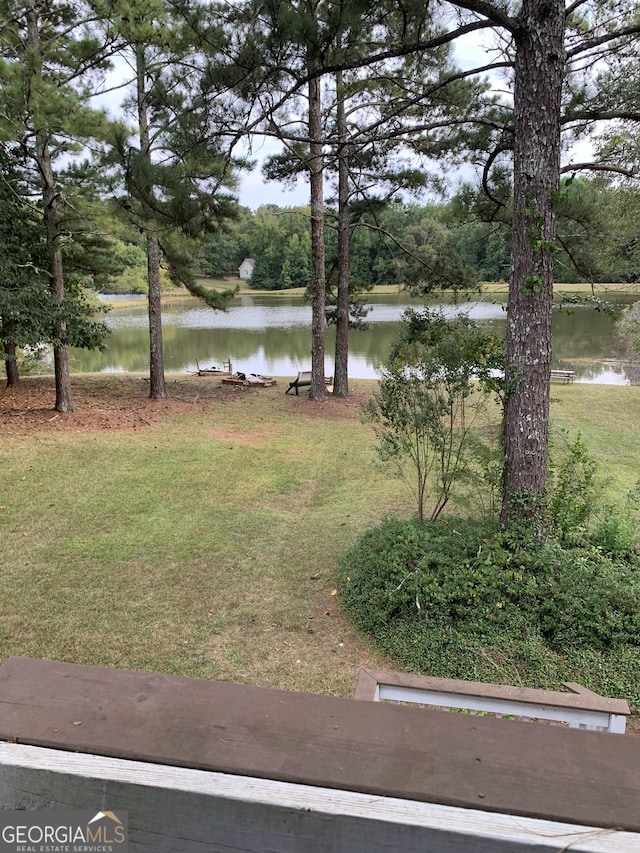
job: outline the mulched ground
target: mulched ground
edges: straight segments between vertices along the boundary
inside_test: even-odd
[[[106,374],[92,377],[72,377],[72,391],[75,408],[74,412],[60,413],[55,411],[55,387],[53,377],[24,378],[18,388],[0,388],[0,428],[4,434],[24,434],[34,431],[68,432],[87,431],[136,431],[157,424],[168,416],[200,410],[209,412],[213,406],[223,404],[237,398],[238,394],[266,393],[266,389],[222,385],[219,378],[187,375],[183,378],[167,379],[167,399],[150,400],[148,379],[117,374]],[[295,407],[299,415],[310,418],[359,418],[361,409],[369,394],[357,392],[344,399],[330,397],[326,402],[314,403],[307,396],[287,397],[287,404]],[[284,393],[278,385],[278,393]]]
[[[627,722],[626,732],[627,734],[640,735],[640,716],[636,713],[629,718]]]
[[[170,381],[167,386],[169,398],[161,400],[149,399],[149,382],[140,377],[103,376],[72,378],[72,391],[75,408],[74,412],[60,413],[55,411],[55,387],[53,377],[24,378],[19,387],[0,390],[0,430],[23,434],[33,431],[75,432],[80,431],[133,431],[148,427],[161,421],[168,416],[194,410],[194,406],[209,408],[213,402],[224,402],[229,396],[225,389],[207,379],[200,382],[192,382],[190,377],[184,380]]]

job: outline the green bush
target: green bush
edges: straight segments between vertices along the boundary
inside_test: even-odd
[[[380,373],[379,388],[365,408],[364,416],[372,425],[378,440],[378,449],[381,459],[390,464],[407,483],[415,497],[418,521],[437,519],[454,495],[482,481],[490,497],[495,489],[495,478],[484,479],[479,472],[495,472],[495,435],[486,431],[490,397],[501,392],[502,382],[494,374],[503,366],[503,345],[494,336],[485,334],[475,322],[463,315],[450,319],[435,311],[406,309],[402,319],[402,329]]]
[[[342,560],[339,570],[339,586],[344,607],[359,625],[373,636],[404,667],[443,676],[520,683],[549,687],[563,680],[575,680],[613,695],[621,693],[637,702],[640,697],[640,684],[634,684],[630,673],[640,662],[640,558],[633,548],[625,554],[607,552],[596,540],[570,546],[551,536],[541,539],[502,534],[494,524],[447,517],[426,525],[390,518],[364,536]]]
[[[595,545],[606,554],[628,560],[640,550],[640,484],[630,491],[622,508],[602,502],[602,496],[608,481],[599,475],[598,463],[588,450],[579,433],[570,445],[566,440],[566,433],[561,430],[559,435],[563,442],[555,437],[550,462],[549,479],[547,491],[548,530],[566,547],[591,544]]]
[[[547,490],[549,525],[561,542],[569,545],[583,542],[587,533],[589,522],[598,504],[598,499],[603,486],[598,480],[598,464],[589,452],[579,433],[571,444],[566,443],[566,436],[561,430],[560,437],[565,439],[564,447],[555,439],[550,456],[549,481]]]
[[[640,551],[640,484],[636,484],[634,488],[628,492],[623,511],[619,512],[614,507],[605,506],[598,516],[591,539],[600,548],[606,553],[611,555],[629,559]]]

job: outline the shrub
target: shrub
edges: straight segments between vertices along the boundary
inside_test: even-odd
[[[489,395],[500,391],[502,381],[495,378],[495,373],[502,364],[503,345],[494,337],[486,334],[472,321],[464,315],[451,319],[427,310],[420,312],[408,309],[403,316],[402,330],[380,374],[379,389],[365,410],[365,418],[372,424],[378,440],[378,449],[382,459],[393,464],[414,492],[418,519],[422,523],[429,503],[431,521],[438,517],[450,500],[456,486],[479,478],[475,458],[490,451],[478,425],[486,410]]]
[[[587,533],[588,524],[597,506],[602,487],[597,478],[598,464],[588,451],[581,435],[579,433],[571,445],[565,442],[563,446],[557,438],[553,444],[549,468],[549,481],[547,491],[548,513],[548,524],[562,543],[576,544],[584,540]],[[562,430],[559,437],[566,439],[566,435]]]
[[[615,507],[605,506],[598,516],[592,536],[592,541],[607,554],[629,559],[640,550],[640,483],[636,485],[627,495],[623,511],[619,512]]]
[[[404,667],[443,676],[552,686],[562,680],[579,680],[591,688],[597,682],[589,676],[588,665],[598,667],[598,689],[616,695],[624,689],[628,698],[639,701],[640,685],[630,687],[632,666],[640,662],[640,561],[636,550],[613,556],[593,541],[570,546],[551,536],[539,539],[500,533],[495,524],[443,517],[426,525],[390,518],[364,536],[340,562],[339,585],[345,610]]]

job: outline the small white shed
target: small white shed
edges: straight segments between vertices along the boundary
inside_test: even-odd
[[[245,258],[242,262],[239,267],[238,272],[240,279],[245,280],[250,279],[253,273],[255,262],[254,258]]]

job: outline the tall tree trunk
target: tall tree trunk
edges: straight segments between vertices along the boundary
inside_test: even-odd
[[[48,136],[45,130],[36,129],[35,137],[36,159],[42,184],[43,215],[50,266],[50,289],[58,306],[64,304],[65,290],[62,256],[60,244],[57,205],[58,196],[53,168]],[[55,409],[60,412],[74,411],[72,394],[67,349],[65,345],[66,324],[58,319],[54,333],[54,359],[56,396]],[[39,57],[40,37],[38,14],[34,1],[30,0],[27,15],[27,32],[28,42],[34,57]],[[35,69],[36,76],[41,76],[41,67]]]
[[[150,349],[150,397],[154,399],[162,399],[167,397],[164,369],[160,279],[159,244],[157,236],[153,233],[147,233],[147,242],[148,298],[149,335]]]
[[[160,256],[155,221],[147,222],[147,237],[146,241],[148,278],[148,302],[150,357],[150,397],[154,399],[166,398],[167,394],[164,371],[161,300]],[[136,50],[137,102],[139,125],[139,137],[141,156],[150,164],[151,162],[151,148],[147,104],[147,95],[145,82],[146,66],[144,47],[138,46]],[[152,188],[145,186],[145,193],[150,201],[153,197]]]
[[[41,166],[45,187],[43,193],[44,217],[51,269],[50,287],[58,306],[63,304],[65,292],[62,257],[59,236],[55,186],[48,149],[46,145],[41,150]],[[56,400],[55,409],[60,412],[74,411],[67,349],[64,343],[66,335],[66,324],[62,321],[58,321],[54,334],[57,339],[53,346]]]
[[[47,167],[42,173],[47,175],[43,194],[44,216],[51,268],[50,287],[58,307],[63,304],[65,292],[62,257],[59,239],[55,186],[53,182],[53,172]],[[53,349],[54,357],[55,387],[56,396],[55,409],[60,412],[74,411],[67,349],[64,343],[66,335],[66,323],[60,319],[54,332],[56,339]],[[50,168],[50,159],[45,145],[46,156],[44,158]]]
[[[310,176],[310,204],[312,263],[311,279],[312,301],[312,347],[311,356],[312,378],[309,396],[312,400],[321,401],[326,400],[326,388],[324,378],[326,316],[325,311],[326,295],[324,229],[324,170],[322,136],[321,91],[320,75],[309,80],[308,91],[309,100]],[[310,62],[309,67],[311,74],[315,71],[314,64]]]
[[[553,256],[556,217],[553,197],[559,186],[560,154],[560,111],[564,61],[564,4],[559,0],[523,0],[519,29],[516,34],[515,88],[514,195],[512,264],[507,311],[506,362],[506,398],[504,428],[505,455],[504,488],[501,521],[503,528],[530,518],[539,526],[542,522],[542,501],[547,481],[553,279]]]
[[[20,385],[20,377],[16,357],[16,345],[12,342],[5,339],[3,343],[5,358],[5,366],[7,381],[7,387],[16,387]]]
[[[349,328],[350,240],[349,176],[347,128],[343,87],[343,76],[340,70],[336,75],[337,103],[337,120],[339,144],[338,153],[338,245],[337,252],[338,274],[336,317],[336,332],[333,394],[340,397],[345,397],[349,394],[348,376]]]

